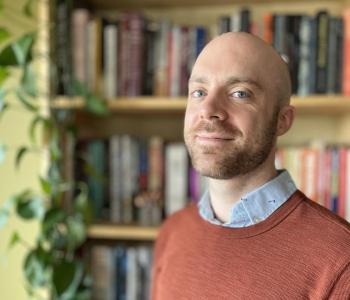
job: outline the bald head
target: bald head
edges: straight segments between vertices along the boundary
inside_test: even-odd
[[[291,93],[291,81],[288,67],[276,50],[271,46],[259,38],[251,34],[240,32],[229,32],[218,36],[208,43],[199,56],[193,68],[191,78],[199,73],[201,66],[206,65],[210,69],[215,70],[215,68],[227,69],[228,74],[230,71],[230,67],[234,66],[242,76],[252,79],[257,82],[262,84],[264,88],[270,89],[271,95],[276,99],[270,99],[280,108],[289,104]]]

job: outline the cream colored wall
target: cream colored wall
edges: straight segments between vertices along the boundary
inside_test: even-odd
[[[28,143],[28,125],[30,121],[30,115],[21,106],[11,99],[12,109],[6,113],[0,121],[0,141],[6,143],[9,147],[6,160],[0,167],[0,206],[10,196],[25,188],[37,187],[37,176],[40,167],[41,161],[39,153],[30,154],[24,158],[23,163],[20,169],[16,171],[13,166],[15,151],[18,146]],[[7,251],[7,244],[12,232],[17,229],[21,236],[30,244],[32,244],[37,230],[37,224],[30,222],[21,222],[15,218],[11,218],[10,222],[4,229],[0,230],[0,298],[6,300],[18,300],[27,299],[22,272],[22,265],[25,248],[21,245],[14,246],[13,250]],[[16,35],[35,27],[36,21],[28,21],[22,16],[21,9],[25,1],[21,0],[3,0],[6,10],[0,14],[0,25],[4,25],[8,26],[12,33]]]

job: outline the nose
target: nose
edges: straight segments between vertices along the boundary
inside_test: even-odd
[[[205,120],[212,121],[216,120],[218,121],[222,121],[226,119],[228,115],[227,112],[227,107],[225,107],[225,105],[224,96],[219,93],[213,93],[207,95],[205,99],[201,104],[202,104],[200,117]]]

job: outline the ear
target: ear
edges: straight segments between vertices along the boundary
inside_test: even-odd
[[[290,105],[286,105],[281,108],[279,113],[277,131],[277,135],[280,136],[286,133],[291,127],[293,123],[295,115],[295,107],[294,107]]]

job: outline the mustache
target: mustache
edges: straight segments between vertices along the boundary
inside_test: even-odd
[[[229,126],[225,124],[216,123],[201,121],[197,126],[192,129],[192,132],[199,133],[197,132],[208,133],[215,133],[229,135],[234,137],[238,136],[242,136],[242,132],[238,129],[235,127]]]

